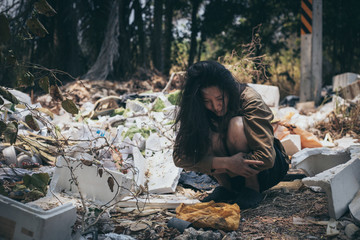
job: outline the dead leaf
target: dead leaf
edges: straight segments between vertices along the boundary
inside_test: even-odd
[[[17,65],[17,60],[12,50],[10,50],[9,49],[8,54],[6,57],[6,64],[9,66],[13,66]]]
[[[40,129],[38,124],[31,114],[30,114],[25,117],[25,121],[28,126],[35,131],[39,131]]]
[[[81,161],[84,165],[88,166],[92,166],[92,161],[83,159],[81,159]]]
[[[55,101],[62,101],[64,100],[64,96],[63,98],[60,88],[56,85],[52,85],[50,88],[50,95],[53,99]]]
[[[120,172],[122,168],[122,161],[123,163],[122,155],[119,151],[114,148],[115,149],[111,151],[112,157],[114,162],[115,162],[116,167]]]
[[[57,13],[46,0],[40,0],[34,4],[35,10],[39,13],[44,15],[48,17],[55,16],[53,15],[57,14]]]
[[[18,86],[21,87],[30,87],[34,86],[34,78],[33,74],[29,72],[25,72],[19,79],[18,77]]]
[[[7,125],[6,124],[5,122],[1,121],[0,122],[0,135],[2,135],[5,130]]]
[[[64,109],[65,110],[69,113],[73,114],[77,114],[79,111],[79,110],[73,101],[69,99],[63,100],[61,104]]]
[[[98,169],[98,173],[100,176],[101,178],[103,174],[103,169]]]
[[[0,95],[4,96],[2,97],[14,104],[18,104],[19,102],[19,100],[12,94],[4,88],[2,87],[0,87]]]
[[[48,32],[46,29],[37,18],[32,18],[27,20],[26,24],[30,31],[34,33],[36,35],[40,37],[45,37],[45,35],[49,33]]]
[[[44,77],[43,77],[39,80],[39,84],[40,88],[44,90],[47,93],[49,93],[49,86],[50,86],[49,82],[49,78],[46,76]]]
[[[8,123],[3,133],[5,140],[5,142],[9,142],[10,144],[14,144],[16,142],[18,130],[18,124],[15,122],[12,122]]]
[[[147,224],[140,222],[136,222],[132,224],[131,223],[130,229],[132,232],[136,232],[139,231],[144,230],[149,227]]]
[[[54,115],[49,109],[45,108],[36,108],[37,111],[38,109],[38,111],[48,115],[48,117],[49,115],[51,119],[54,119]]]
[[[108,183],[108,185],[112,193],[114,190],[114,179],[111,177],[109,177],[107,181]]]

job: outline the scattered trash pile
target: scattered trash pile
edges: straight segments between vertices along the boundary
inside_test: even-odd
[[[155,209],[175,209],[182,203],[181,208],[186,210],[186,205],[198,204],[201,193],[178,186],[179,180],[186,185],[185,174],[181,169],[174,166],[172,159],[172,149],[175,136],[175,131],[173,127],[179,90],[170,93],[158,92],[131,93],[118,91],[95,94],[87,84],[78,85],[64,94],[73,99],[81,107],[76,115],[68,113],[48,95],[38,98],[39,102],[33,104],[29,96],[19,91],[2,88],[0,93],[3,99],[0,124],[2,141],[0,145],[0,212],[9,211],[14,218],[8,221],[18,222],[27,231],[21,231],[14,227],[0,230],[9,236],[16,238],[25,235],[40,239],[42,232],[38,227],[51,217],[55,219],[65,219],[72,227],[73,232],[93,234],[96,228],[106,215],[137,211],[144,214]],[[349,120],[360,123],[359,115],[354,115],[353,111],[359,113],[359,95],[349,100],[334,96],[332,101],[312,111],[306,106],[300,104],[296,107],[278,107],[279,98],[278,89],[271,86],[252,85],[257,91],[265,93],[275,90],[275,94],[266,94],[266,102],[273,109],[275,117],[273,123],[275,135],[281,140],[287,152],[296,162],[294,166],[304,170],[309,177],[317,175],[341,163],[326,166],[311,176],[305,166],[300,167],[298,158],[309,160],[304,154],[309,148],[322,149],[346,149],[351,145],[359,145],[359,124],[349,127],[353,130],[336,134]],[[351,202],[360,185],[360,176],[352,174],[350,180],[358,184],[349,193],[346,206]],[[47,226],[47,231],[57,231],[67,233],[70,237],[71,231],[66,224],[63,229],[54,223]],[[351,168],[360,161],[355,149],[345,162]],[[124,221],[122,226],[129,226],[138,231],[147,227],[146,224],[135,225],[136,221]],[[230,220],[233,225],[239,225],[240,211],[234,210],[238,217]],[[215,219],[210,227],[227,230],[226,226],[218,227],[219,220]],[[195,182],[192,189],[205,190],[199,186],[209,180],[202,179],[200,184]],[[332,206],[335,212],[331,217],[338,218],[343,211],[337,213],[337,206]],[[360,215],[359,205],[352,207],[355,216]],[[34,215],[38,215],[39,221],[25,221]],[[166,213],[165,219],[171,219],[175,214]],[[9,210],[4,205],[13,205],[14,209]],[[326,192],[330,195],[334,190],[330,188]],[[335,125],[338,129],[325,127]],[[25,218],[20,212],[27,212]],[[193,216],[183,218],[188,221]],[[311,113],[305,116],[306,109]],[[319,132],[318,126],[322,126]]]

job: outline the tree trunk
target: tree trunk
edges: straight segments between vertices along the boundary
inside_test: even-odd
[[[76,28],[78,20],[76,10],[72,7],[73,1],[66,0],[64,1],[57,1],[57,8],[58,14],[56,15],[57,27],[58,47],[56,57],[59,61],[54,60],[59,63],[58,67],[62,70],[69,73],[75,77],[79,76],[83,74],[84,64],[81,58],[80,48],[77,37],[77,28]],[[64,16],[68,16],[65,19]]]
[[[163,0],[155,0],[154,3],[154,26],[152,38],[153,61],[154,67],[161,72],[162,72],[163,68],[162,55],[162,50],[161,46],[162,42],[162,24]]]
[[[119,4],[119,29],[120,33],[119,40],[119,51],[121,56],[120,57],[118,72],[119,76],[125,80],[129,77],[128,76],[133,72],[131,61],[132,62],[130,42],[130,38],[129,29],[130,4],[131,0],[121,0]]]
[[[134,1],[135,19],[137,28],[138,40],[138,47],[139,52],[137,62],[138,66],[146,67],[146,61],[145,63],[146,55],[146,46],[145,41],[144,22],[142,17],[143,11],[141,5],[140,0],[136,0]]]
[[[188,62],[188,66],[192,65],[193,64],[196,53],[197,43],[196,37],[198,33],[198,28],[197,15],[200,3],[201,0],[195,0],[191,2],[193,3],[192,4],[191,31],[191,36],[190,49]]]
[[[110,14],[108,22],[106,28],[105,37],[102,44],[99,55],[98,55],[97,59],[93,65],[83,78],[93,79],[107,79],[108,76],[114,72],[114,64],[119,57],[119,51],[118,53],[119,45],[119,3],[117,0],[113,0],[112,8]]]
[[[164,49],[164,69],[163,73],[168,76],[171,66],[171,48],[173,36],[172,38],[172,32],[173,24],[172,24],[174,0],[166,0],[165,5],[165,30]]]

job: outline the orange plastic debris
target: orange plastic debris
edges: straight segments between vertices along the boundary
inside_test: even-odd
[[[312,148],[323,147],[323,146],[317,137],[313,134],[300,128],[296,127],[297,128],[292,128],[291,131],[293,134],[297,134],[300,135],[301,141],[301,148]]]
[[[211,201],[204,203],[199,203],[191,205],[180,204],[176,209],[176,217],[178,218],[192,223],[194,227],[201,228],[205,228],[209,227],[214,229],[218,229],[228,231],[233,231],[238,229],[240,221],[240,209],[237,204],[217,203]]]
[[[274,135],[277,139],[281,140],[285,137],[290,134],[290,132],[288,128],[277,123],[277,124],[273,126],[274,131]]]

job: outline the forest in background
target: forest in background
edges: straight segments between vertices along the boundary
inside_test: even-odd
[[[0,85],[14,87],[37,86],[45,77],[53,84],[81,79],[125,81],[135,78],[146,81],[153,74],[163,75],[166,79],[171,72],[184,70],[193,63],[200,60],[219,60],[226,64],[233,65],[241,64],[237,71],[247,71],[259,73],[246,80],[258,83],[267,83],[279,86],[282,95],[298,94],[300,78],[300,0],[194,0],[190,1],[180,0],[54,0],[0,0]],[[360,66],[360,17],[358,13],[360,2],[355,0],[323,0],[323,85],[331,85],[333,76],[345,72],[359,72]],[[245,57],[250,63],[242,61]]]

